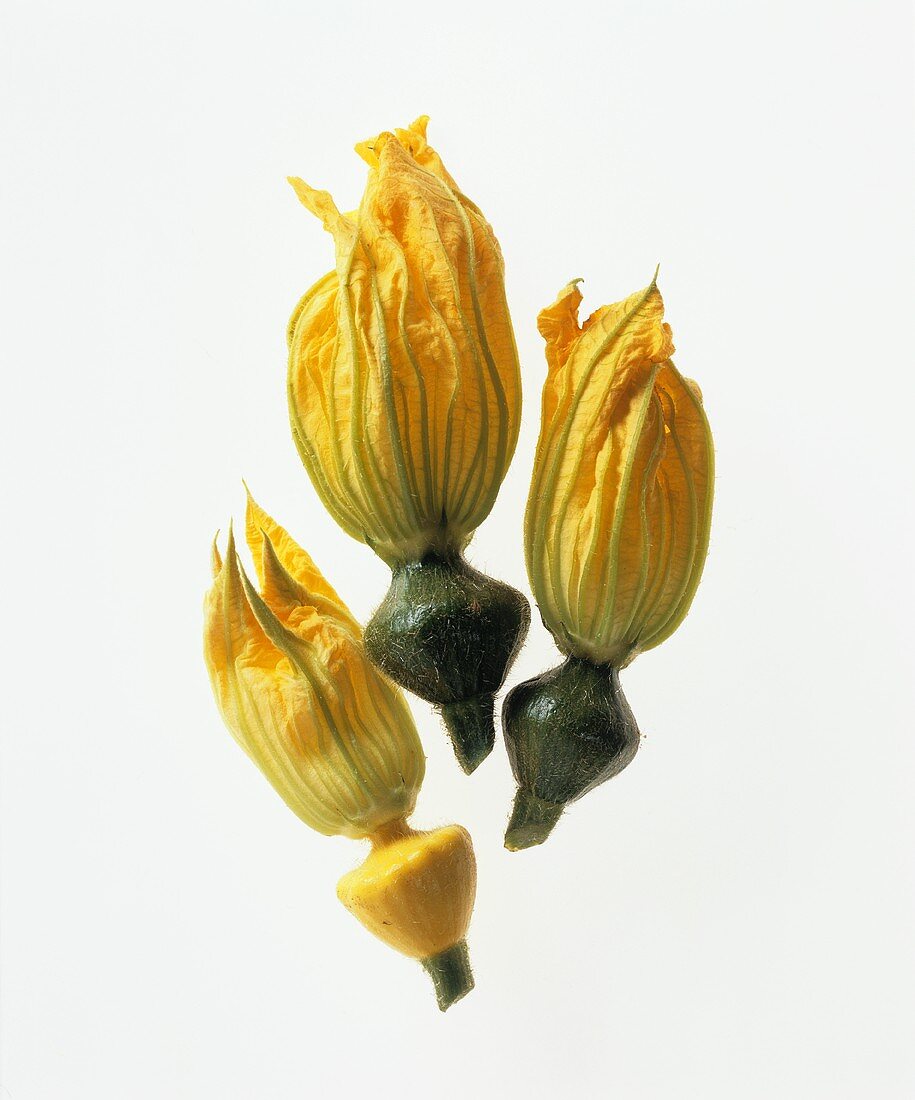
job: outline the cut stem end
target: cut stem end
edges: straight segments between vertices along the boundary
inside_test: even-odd
[[[424,968],[432,979],[439,1008],[443,1012],[473,989],[475,984],[470,962],[466,941],[462,941],[434,956],[421,960]]]
[[[443,720],[449,734],[458,762],[466,774],[471,774],[493,749],[495,739],[494,720],[494,694],[485,694],[474,698],[455,703],[443,704],[440,708]]]
[[[548,838],[563,812],[564,804],[546,801],[523,789],[518,789],[515,799],[513,810],[505,836],[505,847],[511,851],[517,851],[541,844]]]

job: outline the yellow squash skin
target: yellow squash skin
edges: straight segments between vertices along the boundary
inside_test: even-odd
[[[424,959],[441,953],[461,942],[466,936],[473,908],[476,888],[476,864],[470,836],[461,826],[451,825],[429,832],[415,832],[406,827],[397,830],[393,836],[382,834],[375,839],[373,850],[362,865],[341,878],[337,890],[340,901],[369,931],[400,952],[416,959]]]
[[[421,960],[432,977],[443,1010],[474,986],[464,940],[474,900],[475,867],[470,835],[456,825],[429,833],[414,833],[406,823],[424,776],[425,758],[404,695],[369,662],[362,647],[362,630],[302,547],[249,497],[245,530],[260,584],[256,589],[239,562],[231,528],[225,560],[213,546],[213,585],[205,600],[204,655],[218,707],[230,732],[296,815],[319,833],[371,840],[373,851],[341,898],[376,935],[405,954]],[[397,923],[397,935],[387,934],[386,913]]]
[[[337,890],[340,901],[369,931],[399,952],[421,961],[433,982],[439,1007],[443,1012],[475,987],[465,939],[471,917],[476,893],[476,863],[470,836],[461,826],[451,825],[428,832],[415,832],[403,821],[393,822],[372,837],[373,848],[364,863],[340,879]]]

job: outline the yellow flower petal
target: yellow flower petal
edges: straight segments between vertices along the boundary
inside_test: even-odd
[[[281,606],[288,613],[296,607],[312,607],[317,615],[336,622],[354,635],[357,639],[361,637],[361,628],[338,595],[321,573],[307,552],[298,545],[285,530],[260,507],[248,491],[246,513],[246,538],[254,560],[256,570],[264,599],[282,619]]]
[[[527,567],[541,612],[562,649],[596,662],[620,666],[669,635],[686,613],[697,583],[707,547],[711,502],[711,442],[700,401],[668,361],[673,349],[669,326],[663,323],[663,301],[654,281],[647,289],[594,313],[581,327],[577,322],[581,294],[571,282],[539,317],[539,328],[547,343],[548,376],[543,391],[542,421],[525,524]]]
[[[204,654],[217,702],[229,730],[289,806],[303,820],[321,833],[364,837],[411,812],[424,771],[424,756],[404,697],[371,666],[362,649],[359,631],[351,628],[352,618],[309,558],[274,521],[255,505],[248,518],[257,520],[255,545],[265,589],[276,609],[255,589],[239,564],[231,531],[225,560],[218,563],[216,577],[205,603]],[[303,589],[300,578],[322,594],[299,608],[295,601]],[[266,531],[275,535],[282,549],[276,550]],[[288,572],[281,555],[296,574]]]
[[[333,236],[338,248],[344,251],[352,246],[356,238],[356,227],[351,220],[340,213],[328,192],[313,188],[300,178],[288,176],[288,181],[292,186],[302,204],[312,213],[321,220],[323,226]]]
[[[695,382],[680,375],[672,363],[668,361],[658,372],[656,386],[663,412],[665,431],[665,450],[656,475],[651,517],[650,583],[646,586],[644,604],[637,610],[637,631],[630,631],[631,644],[638,652],[653,648],[672,634],[687,613],[700,580],[707,554],[711,522],[714,476],[714,450],[700,391]]]
[[[293,434],[304,464],[329,511],[352,536],[368,543],[390,564],[416,559],[432,548],[462,547],[490,510],[515,448],[520,414],[520,378],[514,339],[505,298],[502,257],[491,229],[479,211],[458,189],[425,138],[425,118],[405,130],[382,134],[356,147],[371,168],[358,215],[343,218],[328,195],[293,181],[301,200],[335,236],[337,270],[319,281],[300,301],[290,325],[289,399]]]
[[[438,154],[428,143],[426,138],[429,116],[423,115],[418,118],[405,129],[396,129],[393,134],[386,132],[366,141],[356,144],[355,150],[371,168],[378,168],[381,149],[387,140],[393,138],[405,149],[417,164],[440,179],[454,192],[460,191],[453,178],[447,171]]]

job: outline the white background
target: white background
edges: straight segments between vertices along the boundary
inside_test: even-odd
[[[912,720],[912,27],[908,4],[885,2],[467,4],[6,2],[0,39],[3,112],[2,470],[3,870],[2,1097],[6,1099],[379,1097],[900,1098],[915,1095],[913,984],[915,731]],[[465,822],[475,835],[481,877],[471,940],[478,990],[442,1017],[421,968],[376,943],[337,903],[335,880],[361,858],[358,844],[311,834],[286,809],[221,727],[201,660],[201,608],[213,532],[243,512],[241,477],[306,546],[363,618],[386,590],[386,569],[325,516],[290,443],[284,400],[284,323],[300,293],[331,266],[332,244],[283,181],[293,173],[355,205],[366,173],[352,143],[428,111],[431,141],[501,238],[526,390],[522,441],[498,504],[470,550],[473,563],[526,589],[519,534],[545,366],[534,316],[572,276],[583,276],[587,311],[647,284],[657,262],[682,371],[700,381],[717,441],[719,475],[711,554],[692,614],[674,638],[627,671],[623,682],[647,739],[630,770],[571,809],[546,847],[514,855],[500,847],[513,786],[501,744],[472,780],[460,774],[430,708],[413,701],[430,762],[415,823]],[[555,664],[556,654],[538,621],[510,682]]]

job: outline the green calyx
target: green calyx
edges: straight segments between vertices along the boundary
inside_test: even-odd
[[[633,760],[639,745],[639,730],[621,688],[617,668],[601,666],[570,656],[563,664],[514,688],[507,696],[503,708],[503,725],[507,751],[519,788],[505,840],[506,847],[515,851],[544,842],[567,806],[624,769]]]
[[[364,630],[365,649],[370,659],[396,683],[440,708],[460,764],[469,775],[490,752],[494,744],[493,700],[522,644],[530,622],[530,609],[522,593],[473,569],[460,554],[427,554],[422,560],[395,568],[388,594]]]

